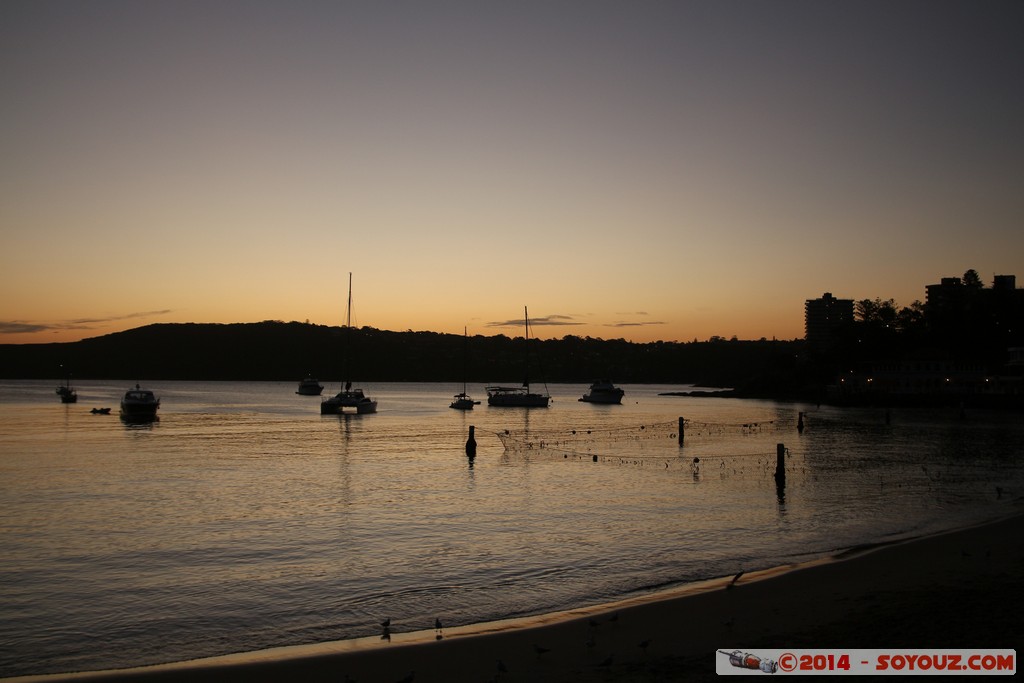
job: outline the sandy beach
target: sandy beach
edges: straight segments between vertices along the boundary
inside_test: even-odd
[[[1014,648],[1024,635],[1024,517],[1016,516],[990,524],[879,547],[855,549],[817,563],[742,574],[735,582],[729,577],[615,604],[526,619],[441,629],[407,630],[393,623],[390,643],[377,637],[243,654],[129,670],[9,679],[24,681],[359,681],[363,682],[540,681],[666,681],[715,679],[716,650],[775,648]]]

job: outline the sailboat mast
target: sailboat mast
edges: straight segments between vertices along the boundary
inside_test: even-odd
[[[526,360],[524,371],[524,383],[527,393],[529,393],[529,386],[530,386],[528,377],[529,369],[529,330],[528,307],[524,305],[525,344],[525,362]]]
[[[467,379],[466,375],[467,371],[468,336],[468,328],[464,326],[464,339],[463,362],[463,374],[464,376],[463,391],[464,396],[467,390]]]
[[[350,367],[350,358],[352,353],[351,328],[351,313],[352,291],[352,272],[349,273],[346,325],[345,334],[345,351],[343,359],[344,382],[343,386],[343,390],[347,391],[351,386]]]
[[[347,310],[346,327],[351,327],[351,314],[352,292],[352,274],[350,271],[349,276],[348,291]]]

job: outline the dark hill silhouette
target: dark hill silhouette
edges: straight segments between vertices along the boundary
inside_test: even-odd
[[[338,381],[347,373],[355,381],[462,381],[464,375],[471,382],[518,382],[523,380],[524,340],[503,335],[470,337],[468,347],[462,335],[430,332],[391,332],[368,327],[354,328],[346,336],[344,328],[293,322],[268,321],[259,323],[213,324],[155,324],[77,342],[44,344],[0,345],[0,378],[61,378],[61,365],[79,379],[212,380],[298,380],[310,373],[324,381]],[[781,384],[793,384],[802,341],[733,341],[633,343],[623,340],[569,336],[555,340],[530,340],[531,382],[589,382],[604,376],[620,383],[695,383],[711,386],[773,385],[777,396]],[[354,350],[352,372],[343,373],[345,349]]]

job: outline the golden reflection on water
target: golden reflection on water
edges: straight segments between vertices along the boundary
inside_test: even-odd
[[[137,426],[88,412],[96,404],[116,404],[120,383],[83,382],[77,406],[55,403],[49,383],[0,383],[0,496],[5,563],[0,571],[0,596],[7,611],[0,632],[10,654],[0,656],[0,675],[65,669],[119,666],[283,645],[372,635],[384,614],[407,626],[441,615],[452,626],[613,600],[650,589],[789,562],[849,545],[928,530],[999,512],[1007,502],[994,497],[995,482],[1008,487],[1021,483],[1022,426],[995,415],[963,425],[923,413],[903,414],[887,426],[876,413],[764,402],[658,396],[665,387],[628,387],[623,406],[595,406],[575,401],[585,387],[551,387],[556,400],[550,409],[448,409],[452,388],[445,385],[382,385],[366,389],[381,405],[375,416],[320,416],[317,398],[296,396],[290,383],[152,383],[162,402],[159,422]],[[788,449],[785,499],[780,501],[773,478],[777,443]],[[497,433],[521,434],[530,447],[505,449]],[[469,460],[464,445],[471,424],[479,446]],[[794,426],[799,411],[808,411],[808,428],[799,435]],[[682,448],[677,439],[678,417],[688,419]]]

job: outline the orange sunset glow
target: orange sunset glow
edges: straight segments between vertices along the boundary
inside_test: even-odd
[[[0,343],[68,342],[157,322],[307,321],[329,325],[343,324],[348,272],[353,272],[354,323],[390,330],[522,334],[512,325],[527,305],[539,337],[588,336],[636,341],[803,337],[803,301],[829,291],[846,298],[923,299],[925,285],[975,267],[988,285],[999,272],[1024,276],[1024,87],[1024,5],[1018,2],[527,2],[523,3],[217,2],[15,1],[0,6],[2,180],[0,188]]]

